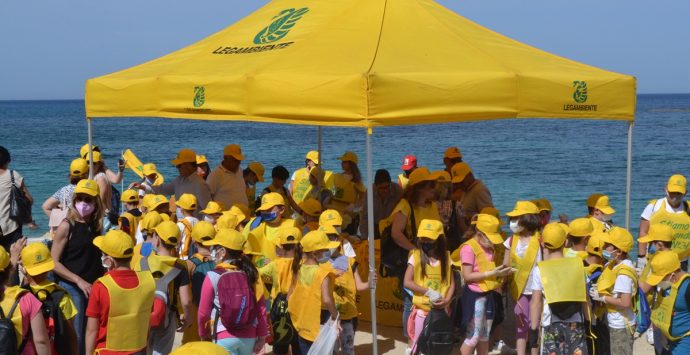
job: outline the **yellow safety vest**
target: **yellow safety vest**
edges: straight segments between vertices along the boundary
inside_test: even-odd
[[[294,290],[290,296],[289,294],[288,311],[294,326],[300,337],[310,341],[314,341],[318,335],[320,330],[320,314],[322,301],[321,292],[322,284],[325,278],[332,276],[332,267],[327,263],[319,266],[310,285],[305,285],[296,279]]]
[[[446,280],[442,280],[441,262],[436,266],[426,265],[422,266],[421,261],[421,253],[419,249],[415,249],[410,253],[414,259],[414,271],[413,280],[418,285],[439,292],[444,298],[450,286],[452,275],[450,258],[450,254],[447,252],[445,256],[448,260],[446,270]],[[428,311],[432,308],[428,296],[413,294],[413,305],[417,308],[426,311]],[[425,267],[426,277],[422,277],[422,267]]]
[[[10,318],[14,326],[18,345],[22,343],[23,337],[23,328],[22,311],[21,313],[19,302],[17,302],[14,310],[11,309],[24,293],[29,292],[18,286],[6,287],[4,293],[0,306],[5,316]],[[13,314],[9,314],[11,310]]]
[[[537,263],[539,270],[544,291],[544,298],[548,304],[560,302],[587,302],[586,281],[585,283],[586,273],[583,264],[579,258],[564,258],[552,259],[541,261]]]
[[[404,175],[406,174],[399,174],[398,177],[398,184],[401,188],[402,192],[403,191],[406,189],[409,179],[409,178]]]
[[[621,275],[627,276],[633,279],[633,297],[637,293],[638,281],[638,277],[635,269],[622,263],[616,266],[613,265],[613,262],[609,262],[604,268],[601,275],[598,280],[597,287],[599,294],[610,296],[613,294],[613,289],[617,277]],[[618,312],[616,306],[607,304],[606,306],[608,312]]]
[[[511,239],[511,246],[510,253],[511,267],[516,268],[517,272],[513,276],[508,284],[510,293],[514,300],[517,300],[524,291],[527,282],[538,255],[540,249],[539,236],[536,232],[530,239],[525,255],[521,258],[516,253],[519,237],[520,236],[514,235]]]
[[[668,225],[673,231],[673,235],[672,250],[678,253],[681,259],[686,259],[690,253],[690,215],[687,213],[671,213],[666,210],[666,200],[662,201],[660,209],[651,216],[650,225],[659,223]],[[656,204],[656,201],[651,202]]]
[[[143,217],[143,215],[138,217],[133,215],[129,212],[124,212],[118,219],[119,222],[118,227],[120,230],[122,227],[122,220],[125,219],[128,221],[129,227],[129,233],[128,233],[134,242],[136,239],[136,234],[138,227],[139,222]]]
[[[339,276],[335,277],[334,297],[336,308],[338,311],[342,320],[350,320],[358,316],[358,310],[356,304],[356,291],[357,293],[352,267],[355,262],[355,258],[348,258],[348,269]]]
[[[272,284],[270,295],[272,299],[275,299],[279,293],[287,294],[292,283],[293,276],[292,267],[294,258],[279,257],[270,262],[273,266],[273,271],[270,276],[270,280],[264,279],[264,283]]]
[[[294,201],[298,204],[302,202],[311,191],[312,187],[310,183],[309,177],[309,173],[306,167],[300,169],[295,172],[292,190],[292,196]]]
[[[279,226],[270,226],[264,222],[260,223],[256,228],[251,229],[251,227],[257,217],[250,220],[243,230],[243,234],[247,237],[247,241],[245,245],[245,253],[250,254],[254,254],[258,256],[255,260],[256,266],[260,268],[266,265],[271,261],[277,258],[276,256],[274,240],[278,231],[282,228],[295,226],[296,224],[295,220],[289,219],[281,219]]]
[[[153,306],[155,289],[155,283],[151,273],[145,271],[136,273],[138,283],[137,287],[130,289],[125,289],[119,286],[109,274],[98,279],[106,288],[111,301],[108,317],[106,343],[105,348],[95,350],[128,351],[138,351],[147,347],[150,314]]]
[[[354,203],[357,199],[357,189],[355,184],[346,176],[342,174],[334,174],[334,184],[332,188],[333,199],[348,204]]]
[[[672,341],[676,341],[685,337],[690,336],[690,331],[679,337],[672,336],[670,331],[672,328],[672,318],[673,318],[675,302],[678,295],[678,290],[686,279],[690,277],[690,275],[685,274],[676,282],[672,285],[670,295],[663,298],[660,304],[652,310],[651,320],[656,327],[659,328],[666,338]]]
[[[479,271],[484,273],[496,269],[496,264],[494,260],[489,260],[489,259],[481,245],[473,238],[464,243],[469,246],[472,250],[475,256],[475,260],[477,264]],[[481,290],[485,292],[491,291],[496,289],[500,286],[501,282],[499,278],[494,276],[494,277],[484,279],[484,280],[476,282]]]

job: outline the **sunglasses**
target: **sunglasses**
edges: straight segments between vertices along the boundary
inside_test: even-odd
[[[76,195],[75,197],[75,201],[78,202],[82,202],[91,203],[95,202],[95,198],[90,196],[80,195]]]

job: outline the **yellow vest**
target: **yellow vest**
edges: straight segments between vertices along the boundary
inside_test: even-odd
[[[511,242],[510,257],[511,263],[511,267],[516,268],[517,272],[513,276],[508,284],[510,293],[514,300],[518,300],[519,296],[523,293],[528,279],[537,258],[540,248],[539,239],[539,235],[535,233],[530,239],[527,249],[523,258],[519,257],[516,253],[519,237],[518,235],[513,235]]]
[[[651,320],[656,327],[659,328],[666,338],[672,341],[676,341],[690,335],[690,331],[679,337],[672,336],[670,332],[672,325],[672,319],[674,312],[674,307],[676,299],[678,295],[678,291],[684,280],[690,277],[690,275],[685,274],[676,282],[672,285],[670,295],[663,298],[660,304],[652,310]]]
[[[409,179],[409,178],[404,175],[406,174],[399,174],[398,177],[398,184],[401,188],[402,192],[403,191],[406,189]]]
[[[565,248],[564,247],[563,252],[564,257],[571,258],[578,257],[583,260],[585,260],[588,255],[586,251],[578,251],[574,250],[571,248]]]
[[[311,191],[312,187],[310,183],[309,177],[309,173],[306,167],[300,169],[295,172],[292,190],[292,196],[294,201],[298,204],[302,202]]]
[[[613,262],[609,262],[604,268],[601,275],[598,280],[597,287],[599,294],[609,296],[613,295],[613,289],[616,279],[620,275],[624,275],[633,279],[633,292],[632,296],[635,296],[638,285],[638,277],[635,269],[622,263],[616,266],[613,265]],[[619,312],[615,306],[607,304],[607,311],[612,312]]]
[[[354,203],[357,199],[357,190],[355,184],[346,176],[342,174],[334,174],[334,184],[332,188],[333,200],[339,201],[348,204]]]
[[[338,311],[342,320],[350,320],[358,316],[358,312],[356,304],[356,291],[357,293],[352,266],[355,262],[355,258],[348,258],[348,269],[339,276],[335,277],[334,297],[336,308]]]
[[[415,249],[411,253],[414,260],[414,272],[413,279],[416,284],[422,287],[438,291],[444,298],[450,286],[450,281],[453,276],[451,269],[450,254],[447,252],[445,256],[448,260],[446,271],[446,281],[442,280],[442,275],[441,264],[439,261],[439,265],[435,266],[428,265],[422,266],[421,261],[421,253],[419,249]],[[432,308],[428,296],[413,294],[413,305],[417,308],[426,311],[428,311]],[[425,267],[426,277],[422,277],[422,267]]]
[[[118,228],[121,229],[122,225],[122,220],[125,219],[128,221],[129,227],[129,233],[128,233],[134,242],[136,239],[136,233],[138,229],[138,226],[139,222],[143,216],[138,217],[128,212],[125,212],[118,218],[119,222]]]
[[[479,272],[487,272],[496,269],[496,264],[494,260],[489,260],[484,250],[478,242],[473,238],[464,243],[469,246],[472,250],[475,256],[475,261],[477,264]],[[492,277],[476,282],[481,290],[485,292],[491,291],[497,289],[501,283],[498,277]]]
[[[23,322],[19,302],[17,302],[14,311],[12,308],[16,301],[27,291],[18,286],[6,287],[4,293],[0,306],[5,316],[10,318],[14,326],[18,345],[22,343],[23,335]],[[9,314],[12,309],[12,315]]]
[[[138,351],[147,347],[150,314],[153,306],[155,289],[155,282],[150,272],[137,272],[138,283],[137,287],[130,289],[121,288],[109,274],[98,279],[107,289],[111,301],[108,317],[106,343],[105,349],[113,351]]]
[[[332,276],[332,267],[328,264],[322,264],[315,273],[311,284],[307,286],[297,280],[293,291],[289,298],[288,307],[288,311],[296,331],[298,332],[299,336],[309,341],[314,341],[318,335],[320,330],[320,315],[322,299],[321,294],[321,289],[324,278]]]
[[[281,219],[279,226],[273,227],[264,222],[260,223],[256,228],[251,229],[251,225],[255,222],[256,217],[250,220],[243,230],[243,234],[247,237],[247,241],[245,245],[245,253],[258,255],[254,260],[257,267],[263,267],[276,258],[276,256],[274,240],[278,231],[282,228],[295,226],[296,222],[291,219]]]
[[[673,231],[673,235],[672,250],[678,253],[681,259],[682,260],[687,258],[690,253],[690,216],[686,213],[671,213],[666,210],[666,201],[664,200],[661,204],[661,208],[656,212],[653,215],[650,220],[650,225],[659,223],[668,225]]]
[[[287,294],[292,283],[293,275],[292,270],[293,258],[279,257],[270,262],[273,264],[273,271],[270,276],[272,285],[271,290],[271,298],[274,300],[279,293]]]
[[[579,258],[559,258],[541,261],[537,263],[539,270],[544,291],[544,297],[548,304],[559,302],[587,302],[587,294],[585,278],[586,276],[584,266]]]

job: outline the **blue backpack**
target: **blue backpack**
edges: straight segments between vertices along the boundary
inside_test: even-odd
[[[651,323],[651,308],[643,291],[638,287],[637,293],[635,301],[635,310],[637,327],[636,328],[636,332],[640,333],[644,333],[650,327]]]

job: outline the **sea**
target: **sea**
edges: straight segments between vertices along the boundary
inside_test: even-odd
[[[628,123],[622,121],[539,119],[503,119],[490,121],[374,128],[372,139],[374,169],[388,169],[393,177],[399,174],[403,156],[415,154],[419,165],[434,170],[443,169],[443,151],[450,146],[458,146],[477,178],[488,186],[498,209],[503,213],[509,211],[517,200],[548,198],[554,207],[554,215],[564,214],[572,219],[587,214],[586,199],[593,192],[608,194],[616,211],[614,222],[623,226],[625,218],[625,190]],[[266,167],[266,182],[258,184],[260,189],[270,182],[270,168],[280,164],[292,171],[303,166],[305,153],[318,147],[317,127],[311,126],[225,121],[207,121],[153,118],[98,118],[93,120],[93,142],[100,146],[107,165],[114,171],[122,151],[129,148],[144,162],[154,162],[169,181],[178,174],[171,162],[179,149],[190,148],[207,156],[213,169],[220,163],[224,146],[233,143],[240,144],[248,162],[259,161]],[[0,101],[0,145],[11,151],[11,167],[22,174],[35,200],[33,214],[40,229],[32,231],[25,228],[25,235],[37,237],[47,233],[48,217],[42,212],[41,204],[68,181],[69,162],[78,156],[79,148],[87,142],[87,128],[83,100],[63,101]],[[690,176],[690,94],[652,94],[638,96],[633,135],[631,230],[637,236],[639,216],[649,200],[664,197],[665,184],[670,175],[678,173]],[[361,171],[366,175],[365,152],[366,129],[323,127],[322,132],[322,153],[325,169],[340,171],[340,161],[336,158],[349,149],[359,155]],[[125,172],[124,187],[139,178],[130,170]]]

